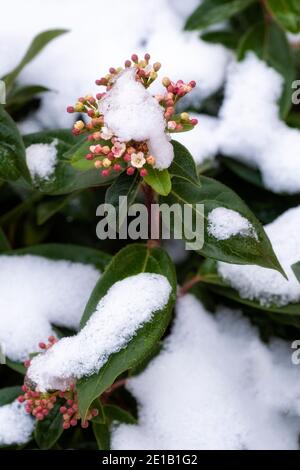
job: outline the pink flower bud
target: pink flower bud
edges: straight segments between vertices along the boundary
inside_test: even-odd
[[[116,163],[113,167],[114,171],[118,171],[117,172],[121,171],[122,168],[121,165],[117,164]]]
[[[131,67],[131,61],[130,60],[126,60],[125,63],[125,67],[127,68]]]
[[[24,367],[27,368],[30,366],[30,362],[32,361],[28,360],[25,360],[24,363]]]
[[[44,419],[44,415],[41,413],[37,413],[36,415],[36,419],[39,420],[43,420]]]
[[[131,59],[133,62],[137,63],[138,61],[138,55],[136,54],[132,54]]]
[[[135,170],[136,169],[132,167],[128,167],[130,168],[127,168],[126,172],[128,176],[129,175],[130,176],[134,174]]]
[[[196,85],[196,82],[193,80],[189,82],[189,84],[193,89]]]
[[[74,413],[72,408],[71,408],[67,410],[67,414],[70,416],[72,416]]]
[[[39,344],[39,348],[42,349],[46,349],[46,344],[44,342],[40,342]]]
[[[72,419],[70,422],[71,427],[72,426],[76,426],[77,424],[77,420],[76,419]]]
[[[198,124],[198,119],[194,118],[192,119],[191,119],[190,123],[194,126]]]
[[[147,61],[151,60],[150,59],[150,55],[151,54],[147,53],[144,55],[144,59]]]
[[[142,177],[143,177],[147,176],[148,172],[147,170],[143,168],[142,170],[141,168],[140,175]]]
[[[66,413],[67,409],[65,406],[61,406],[60,409],[60,413],[62,414]]]
[[[107,169],[103,170],[102,169],[101,174],[104,178],[105,177],[109,176],[110,171]]]
[[[126,162],[130,162],[131,160],[131,156],[129,154],[125,154],[123,158],[124,161]]]
[[[63,429],[65,430],[70,428],[70,424],[68,422],[64,422],[63,425]]]
[[[92,416],[94,417],[98,416],[99,412],[98,409],[95,408],[91,410]]]
[[[85,421],[81,423],[81,427],[83,428],[87,428],[89,425],[90,424],[86,421]]]
[[[111,74],[115,74],[116,73],[116,69],[113,67],[109,68],[110,75]]]
[[[93,111],[95,110],[89,109],[87,113],[89,117],[94,117],[95,112]]]
[[[17,398],[17,399],[19,403],[23,403],[25,401],[25,397],[22,395]]]
[[[75,110],[73,106],[68,106],[67,108],[67,112],[70,113],[74,113]]]

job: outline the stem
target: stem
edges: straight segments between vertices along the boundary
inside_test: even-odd
[[[178,297],[182,297],[183,296],[189,292],[193,286],[202,280],[202,278],[200,275],[196,275],[190,279],[183,284],[178,293]]]
[[[147,208],[150,234],[150,236],[152,232],[152,228],[155,233],[159,233],[160,227],[160,215],[159,211],[157,212],[156,217],[152,218],[152,213],[151,209],[152,205],[156,203],[156,194],[152,188],[148,185],[143,183],[142,188],[145,198],[145,203]],[[156,246],[160,246],[160,239],[152,239],[150,238],[147,243],[148,247],[152,248]]]
[[[118,380],[114,383],[101,395],[101,401],[104,403],[106,403],[113,392],[119,388],[125,385],[127,381],[127,378],[123,378]]]

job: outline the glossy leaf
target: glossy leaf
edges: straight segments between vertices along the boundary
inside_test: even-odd
[[[24,67],[36,57],[48,43],[57,37],[67,32],[67,30],[61,29],[57,29],[55,30],[51,30],[45,31],[37,35],[33,40],[24,56],[18,65],[8,74],[1,78],[5,81],[8,90],[10,88]]]
[[[203,29],[209,26],[223,21],[242,11],[256,1],[254,0],[204,0],[199,6],[191,15],[187,20],[185,25],[185,29],[188,30]]]
[[[109,450],[110,448],[110,432],[108,424],[104,423],[97,423],[93,422],[92,425],[93,432],[96,439],[96,440],[99,450]]]
[[[144,177],[144,181],[157,193],[161,195],[168,195],[171,189],[171,180],[169,172],[167,169],[161,170],[154,169],[153,167],[149,166],[147,166],[147,170],[148,172],[147,176]]]
[[[193,209],[194,215],[196,210],[195,204],[204,204],[205,243],[200,253],[207,257],[231,263],[244,264],[255,264],[274,269],[282,273],[282,269],[275,255],[269,240],[262,226],[251,211],[236,193],[221,183],[213,179],[201,175],[200,178],[201,185],[192,183],[180,178],[173,178],[172,186],[172,190],[169,196],[165,198],[160,199],[168,204],[179,203],[182,208],[184,204],[193,205]],[[255,229],[258,239],[251,237],[234,236],[226,240],[218,240],[208,234],[207,229],[207,221],[208,213],[218,207],[224,207],[238,212],[243,216],[248,219]]]
[[[25,148],[20,134],[16,125],[12,119],[4,109],[2,105],[0,105],[0,178],[6,180],[17,180],[21,175],[30,180],[30,178],[25,161]]]
[[[133,204],[135,200],[140,186],[141,178],[138,172],[135,172],[135,175],[129,176],[125,173],[120,174],[118,177],[107,190],[105,196],[105,203],[112,204],[116,209],[118,214],[126,212],[119,206],[119,197],[126,197],[127,205],[128,208]],[[123,223],[122,218],[119,222],[119,226]],[[124,217],[126,214],[124,213]]]
[[[127,346],[118,352],[111,355],[108,360],[98,373],[86,378],[82,379],[78,382],[77,386],[81,416],[85,416],[88,409],[93,400],[109,388],[120,374],[134,367],[142,360],[149,355],[160,339],[164,332],[170,320],[172,308],[175,300],[176,290],[176,280],[174,267],[169,257],[165,251],[159,248],[150,249],[143,245],[132,244],[123,249],[114,257],[95,287],[88,302],[81,323],[82,328],[89,318],[95,311],[100,300],[114,283],[130,276],[143,272],[150,272],[162,274],[168,279],[173,289],[168,303],[165,308],[154,315],[151,321],[147,323],[139,329]]]
[[[265,0],[266,8],[270,11],[272,15],[279,24],[286,30],[292,33],[300,33],[300,5],[299,0]]]
[[[172,143],[174,150],[174,158],[172,163],[169,169],[171,176],[177,176],[185,179],[192,182],[199,184],[199,179],[194,159],[188,150],[181,144],[175,140]]]
[[[57,402],[47,416],[41,421],[37,421],[34,433],[35,440],[40,449],[46,450],[51,448],[57,441],[60,437],[63,431],[63,419],[62,415],[59,410],[60,410],[61,402]]]
[[[13,386],[11,387],[7,387],[0,389],[0,406],[1,406],[12,403],[22,392],[22,391],[20,386]]]
[[[292,268],[294,273],[298,281],[300,282],[300,262],[298,262],[294,264],[293,263]]]

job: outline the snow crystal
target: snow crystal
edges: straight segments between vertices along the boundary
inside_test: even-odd
[[[34,421],[31,416],[26,413],[24,409],[24,405],[19,404],[16,400],[12,403],[0,407],[0,446],[4,446],[16,444],[18,445],[25,444],[29,440],[34,427]]]
[[[191,118],[195,118],[198,119],[198,125],[191,131],[174,134],[174,140],[178,141],[187,148],[193,157],[197,165],[201,164],[206,160],[212,159],[218,152],[219,145],[218,136],[218,130],[219,120],[213,117],[200,114],[191,113]]]
[[[299,155],[300,137],[300,131],[289,127],[280,120],[278,101],[281,95],[283,83],[283,78],[273,69],[260,60],[254,54],[249,53],[244,61],[231,65],[227,80],[224,103],[220,111],[221,121],[219,131],[220,148],[222,152],[260,170],[265,186],[275,192],[283,192],[292,194],[300,191],[300,159]]]
[[[239,235],[245,237],[252,237],[257,238],[256,232],[253,226],[246,218],[242,216],[237,212],[233,210],[222,207],[218,207],[209,212],[208,217],[208,225],[207,229],[209,234],[218,240],[226,240],[233,236]]]
[[[171,291],[171,287],[167,279],[162,275],[146,273],[142,273],[122,280],[115,283],[100,301],[94,313],[90,318],[84,328],[75,336],[67,338],[63,338],[44,354],[35,357],[31,362],[28,372],[28,377],[37,384],[40,390],[57,389],[65,390],[76,378],[90,375],[97,372],[107,361],[110,355],[122,349],[132,338],[140,327],[151,319],[154,313],[160,310],[167,304]]]
[[[27,0],[26,4],[20,0],[3,4],[2,15],[6,20],[1,26],[0,36],[1,76],[13,68],[23,55],[25,49],[35,34],[47,29],[60,28],[68,28],[70,32],[54,41],[23,71],[20,78],[23,83],[40,83],[55,91],[44,94],[42,108],[36,114],[40,128],[70,127],[75,116],[64,112],[67,105],[75,102],[82,93],[98,92],[93,82],[101,75],[105,75],[110,67],[121,65],[134,51],[141,55],[150,52],[154,60],[162,61],[164,75],[187,81],[193,79],[197,81],[197,88],[190,94],[199,93],[202,97],[212,93],[221,87],[225,75],[225,71],[230,55],[222,46],[206,43],[198,38],[199,32],[182,32],[186,16],[190,14],[196,2],[184,2],[184,9],[178,0],[156,0],[152,2],[142,2],[138,0],[111,0],[108,7],[106,0],[85,0],[85,8],[99,23],[100,27],[90,28],[90,22],[82,20],[81,8],[83,3],[79,0],[63,0]],[[28,13],[28,9],[35,12],[28,23],[23,20]],[[89,37],[89,48],[83,39]],[[78,69],[78,57],[80,57],[80,73]],[[14,15],[17,4],[18,18]],[[101,32],[101,39],[99,42],[99,28]]]
[[[135,79],[136,70],[133,68],[124,71],[119,75],[111,89],[104,98],[99,101],[99,110],[104,116],[105,123],[121,141],[129,141],[132,139],[138,141],[148,140],[150,153],[154,155],[156,160],[156,167],[160,169],[167,168],[172,162],[174,155],[173,148],[165,131],[166,123],[163,114],[164,110],[159,104],[157,100],[146,90],[142,84]]]
[[[275,303],[280,306],[300,300],[300,284],[297,280],[290,266],[300,260],[300,240],[299,233],[300,211],[300,206],[288,210],[273,222],[265,227],[265,231],[269,237],[275,252],[288,277],[288,281],[277,271],[268,269],[253,265],[239,265],[229,264],[222,262],[218,262],[218,272],[231,286],[238,290],[241,297],[252,300],[259,300],[262,305],[268,305]]]
[[[298,449],[300,399],[300,381],[299,370],[292,364],[288,345],[282,341],[277,341],[268,346],[261,342],[257,331],[248,321],[237,313],[221,308],[215,316],[207,313],[199,302],[192,295],[187,295],[178,302],[177,317],[170,336],[166,340],[162,351],[139,376],[130,379],[128,387],[139,402],[139,425],[121,425],[113,429],[112,440],[112,450],[137,449],[197,449],[201,450],[230,449]]]
[[[60,260],[50,260],[42,257],[29,255],[17,256],[4,256],[0,257],[0,343],[5,345],[5,354],[11,359],[17,361],[25,360],[29,354],[38,350],[38,343],[47,340],[48,336],[55,334],[51,324],[77,329],[87,301],[94,286],[99,277],[99,273],[94,266]]]
[[[55,138],[51,144],[33,144],[26,148],[26,160],[31,176],[34,178],[38,177],[44,179],[49,179],[53,173],[55,168],[57,156],[57,151],[56,146],[58,142]]]

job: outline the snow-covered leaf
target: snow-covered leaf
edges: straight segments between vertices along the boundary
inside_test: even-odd
[[[86,412],[93,400],[111,386],[111,385],[120,374],[135,366],[147,356],[149,355],[163,334],[170,320],[171,312],[175,300],[176,284],[176,279],[173,265],[169,257],[165,251],[159,248],[150,249],[143,245],[130,245],[119,252],[112,260],[105,271],[101,279],[97,284],[86,307],[81,323],[83,328],[89,318],[95,311],[100,299],[104,297],[110,287],[119,281],[140,273],[155,273],[163,275],[167,278],[172,287],[172,292],[167,304],[163,309],[156,313],[152,320],[140,328],[124,349],[111,355],[108,360],[98,373],[83,379],[77,383],[77,387],[79,399],[79,404],[81,415],[85,416]]]
[[[170,205],[174,203],[193,205],[193,213],[196,209],[195,204],[204,204],[205,218],[205,243],[200,253],[207,257],[224,261],[229,263],[246,264],[256,264],[283,272],[281,267],[275,255],[269,240],[262,226],[251,211],[235,192],[216,180],[200,175],[200,184],[194,184],[181,178],[174,177],[172,181],[172,190],[170,194],[167,198],[162,198],[162,202],[166,202]],[[244,237],[238,236],[223,240],[218,240],[207,233],[207,223],[208,213],[219,207],[227,207],[237,212],[248,220],[255,229],[257,237]]]

